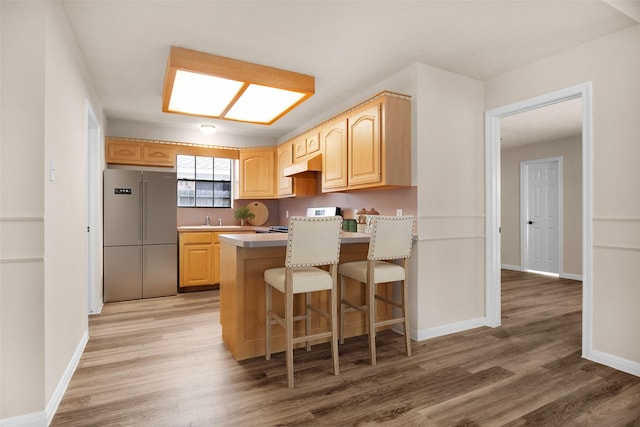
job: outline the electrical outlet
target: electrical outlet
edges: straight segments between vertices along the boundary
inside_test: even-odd
[[[403,210],[401,209],[397,209],[396,212],[396,216],[402,216],[403,214]]]
[[[287,209],[285,212],[285,216],[288,220],[289,216],[289,212]]]

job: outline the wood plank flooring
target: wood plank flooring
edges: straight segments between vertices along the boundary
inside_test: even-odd
[[[366,337],[349,338],[340,348],[340,376],[332,376],[329,344],[316,345],[309,354],[302,349],[295,351],[296,389],[287,389],[284,353],[277,354],[269,361],[259,358],[237,363],[222,344],[219,322],[219,292],[214,290],[140,301],[106,304],[101,314],[90,318],[90,341],[53,420],[51,426],[347,426],[374,425],[397,426],[640,426],[640,378],[581,359],[581,282],[503,270],[503,327],[481,328],[413,344],[414,355],[407,358],[403,351],[402,337],[389,330],[378,334],[378,366],[369,367]]]

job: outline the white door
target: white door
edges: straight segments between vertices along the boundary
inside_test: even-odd
[[[522,162],[522,182],[524,186],[521,197],[523,202],[522,216],[523,238],[522,246],[523,252],[523,270],[532,270],[558,274],[561,251],[561,190],[560,159],[546,159],[544,160],[528,161]]]

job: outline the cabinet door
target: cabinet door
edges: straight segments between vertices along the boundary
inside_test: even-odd
[[[349,172],[348,181],[350,187],[362,185],[379,183],[382,179],[381,158],[381,139],[380,118],[381,104],[377,103],[355,112],[349,116],[348,121]]]
[[[190,286],[208,285],[213,283],[213,244],[204,244],[200,245],[183,245],[181,256],[180,287]]]
[[[142,164],[142,144],[137,142],[119,141],[111,140],[107,139],[106,142],[107,149],[106,158],[106,163],[125,164]]]
[[[297,160],[304,158],[307,154],[307,148],[306,139],[304,136],[300,136],[293,141],[293,151],[294,161]]]
[[[293,164],[293,145],[290,141],[279,146],[277,150],[278,190],[278,196],[288,196],[293,195],[293,178],[284,176],[284,169]]]
[[[244,150],[239,153],[240,169],[240,181],[239,198],[272,198],[276,196],[275,173],[275,149],[267,150]]]
[[[321,132],[322,138],[322,144],[324,149],[322,175],[322,186],[323,192],[336,191],[341,190],[346,188],[348,184],[347,169],[347,118],[331,122],[324,127]]]
[[[320,139],[320,135],[318,131],[314,131],[309,133],[305,139],[306,141],[306,150],[308,155],[315,153],[320,151],[321,146]]]
[[[145,165],[154,166],[174,167],[176,160],[176,146],[159,144],[145,144],[143,148],[143,161]]]

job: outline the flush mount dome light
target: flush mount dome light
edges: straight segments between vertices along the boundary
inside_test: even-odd
[[[216,131],[216,126],[211,124],[201,124],[200,127],[200,129],[203,134],[210,135],[214,134]]]
[[[270,125],[314,94],[315,90],[315,78],[311,76],[177,47],[171,46],[163,90],[163,112],[167,112]]]

